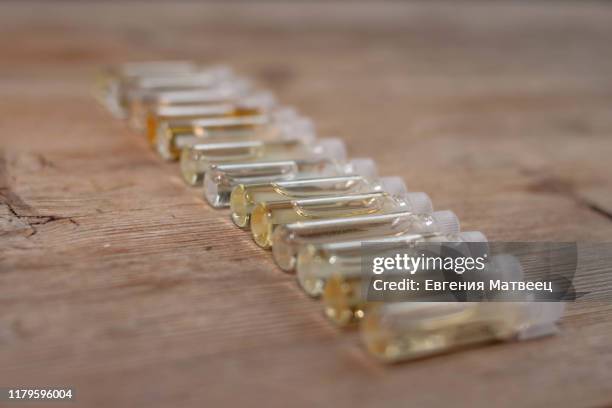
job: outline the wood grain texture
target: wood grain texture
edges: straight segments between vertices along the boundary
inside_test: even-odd
[[[255,404],[269,407],[302,406],[606,406],[612,404],[612,308],[608,299],[571,304],[559,336],[531,342],[493,346],[390,367],[377,364],[361,350],[355,333],[339,331],[322,318],[320,304],[302,296],[291,277],[275,268],[269,254],[254,246],[248,235],[232,226],[225,211],[213,211],[202,202],[199,191],[185,188],[174,164],[163,163],[148,149],[145,140],[97,106],[90,94],[91,81],[99,65],[129,60],[183,58],[228,63],[278,93],[280,99],[316,119],[321,134],[345,137],[352,156],[372,156],[378,161],[381,174],[404,176],[411,189],[429,192],[437,209],[454,209],[466,229],[481,229],[491,240],[549,240],[612,241],[612,6],[602,2],[349,3],[167,4],[3,3],[0,25],[0,386],[70,385],[76,388],[79,405],[105,407],[234,406]],[[596,279],[601,288],[612,290],[610,271],[601,270]]]

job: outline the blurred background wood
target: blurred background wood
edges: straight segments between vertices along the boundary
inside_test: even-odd
[[[350,3],[346,2],[214,4],[178,3],[57,3],[14,2],[1,4],[0,31],[0,386],[74,386],[79,405],[108,407],[250,405],[419,406],[606,406],[612,404],[612,327],[610,302],[583,301],[570,306],[559,336],[531,342],[493,346],[390,367],[379,365],[362,351],[355,333],[339,332],[322,317],[320,304],[303,297],[291,277],[275,268],[269,254],[257,248],[245,233],[232,227],[225,211],[213,211],[201,201],[200,191],[187,189],[178,178],[176,165],[161,162],[147,147],[145,140],[97,106],[89,91],[100,65],[132,60],[184,58],[227,63],[278,93],[280,100],[315,118],[321,134],[345,137],[352,156],[371,156],[379,162],[381,174],[403,176],[412,190],[429,192],[437,209],[454,209],[467,229],[480,229],[492,240],[612,241],[612,52],[612,6],[603,2],[488,2]],[[612,287],[609,271],[600,271],[595,282],[605,295]]]

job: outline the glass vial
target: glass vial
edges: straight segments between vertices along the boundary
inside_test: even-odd
[[[302,264],[302,281],[319,279],[323,281],[324,287],[322,296],[327,317],[339,326],[344,326],[357,322],[365,316],[368,303],[362,294],[363,274],[361,263],[364,252],[362,245],[365,242],[377,242],[376,250],[380,250],[397,248],[399,250],[406,248],[408,244],[416,242],[430,242],[467,243],[459,248],[467,256],[475,257],[482,256],[488,252],[487,240],[483,233],[475,231],[454,234],[410,235],[339,243],[325,244],[311,251],[312,255],[306,254]],[[432,279],[433,274],[443,274],[443,271],[428,271],[412,275],[410,279]]]
[[[97,99],[114,114],[123,118],[123,112],[121,108],[121,99],[120,95],[129,81],[133,82],[140,77],[165,75],[174,74],[180,75],[195,70],[195,64],[189,61],[153,61],[149,62],[127,63],[109,67],[100,72],[97,77],[94,92]]]
[[[182,177],[190,185],[202,183],[205,173],[210,170],[214,170],[214,166],[224,164],[243,164],[267,161],[318,158],[330,158],[344,161],[346,157],[346,148],[342,140],[335,138],[312,139],[311,135],[305,135],[301,137],[297,135],[287,135],[288,139],[272,140],[255,140],[240,142],[216,143],[199,143],[184,149],[181,154],[180,165]]]
[[[236,186],[240,186],[239,191],[258,186],[265,188],[277,182],[318,177],[329,177],[343,175],[365,175],[375,177],[376,173],[376,165],[372,159],[355,159],[347,161],[324,157],[317,157],[300,160],[283,160],[221,165],[215,165],[204,175],[204,194],[208,202],[214,207],[224,207],[231,206],[232,202],[231,195]],[[245,195],[238,192],[234,194],[233,203],[232,218],[237,225],[243,227],[247,226],[250,215],[251,195]]]
[[[218,103],[198,105],[170,106],[159,107],[147,115],[146,133],[151,144],[157,143],[159,152],[163,158],[166,151],[174,152],[173,138],[177,134],[192,132],[194,128],[193,121],[200,119],[215,118],[231,118],[254,117],[261,121],[276,108],[276,102],[271,93],[261,92],[237,100]],[[169,149],[159,150],[160,143],[170,143]],[[238,120],[235,124],[230,121],[227,125],[246,125]]]
[[[128,109],[128,116],[130,125],[136,130],[141,131],[145,131],[148,116],[152,114],[157,110],[163,107],[174,106],[199,106],[232,102],[247,97],[252,90],[252,85],[246,80],[236,78],[226,82],[222,82],[206,88],[195,88],[184,90],[165,90],[161,91],[156,89],[149,90],[145,90],[141,93],[130,98]]]
[[[367,349],[373,355],[384,362],[395,362],[420,358],[474,345],[499,341],[521,341],[557,333],[556,323],[561,319],[565,305],[560,302],[498,302],[476,303],[467,302],[435,303],[406,302],[384,304],[369,311],[361,325],[361,338]]]
[[[219,142],[234,142],[254,140],[303,139],[310,140],[315,138],[314,126],[310,120],[300,116],[292,108],[284,108],[271,111],[265,114],[248,116],[222,117],[199,119],[185,123],[183,127],[175,127],[169,124],[162,125],[155,140],[158,153],[166,160],[178,160],[183,149],[189,148],[196,144]]]
[[[184,127],[173,127],[168,124],[162,125],[155,141],[157,150],[161,157],[167,160],[179,160],[183,149],[189,148],[196,144],[222,142],[236,142],[252,140],[262,140],[297,139],[311,140],[316,137],[314,126],[310,120],[300,116],[291,108],[283,108],[260,115],[229,117],[221,117],[200,119],[185,123]]]
[[[177,63],[144,64],[139,67],[135,65],[131,66],[124,66],[107,72],[101,76],[98,87],[98,93],[104,104],[115,114],[120,117],[126,117],[131,99],[139,97],[141,93],[151,90],[174,90],[211,87],[222,81],[226,81],[233,77],[233,73],[231,69],[225,66],[219,66],[203,68],[189,62],[175,62]]]
[[[351,175],[307,178],[269,183],[255,184],[239,184],[232,193],[231,200],[233,205],[232,210],[232,219],[236,225],[243,228],[248,226],[251,212],[257,203],[262,202],[269,203],[294,199],[335,196],[359,193],[386,191],[386,186],[390,183],[397,183],[397,177],[385,177],[381,178],[367,177],[355,174]]]
[[[124,107],[128,113],[132,102],[141,100],[149,95],[165,92],[178,91],[182,91],[211,90],[226,87],[230,83],[244,81],[243,79],[234,77],[230,69],[223,67],[179,75],[159,76],[150,76],[138,79],[138,83],[126,89],[124,97]]]
[[[361,256],[361,243],[367,240],[380,240],[384,238],[415,238],[431,234],[450,235],[458,234],[460,229],[459,220],[452,211],[440,211],[429,214],[414,213],[405,211],[400,213],[354,217],[343,219],[318,221],[290,224],[277,228],[273,235],[273,255],[276,262],[283,270],[290,271],[295,267],[299,284],[308,295],[316,298],[322,294],[326,281],[335,269],[336,259],[331,257],[342,256],[336,253],[335,248],[340,248],[345,257],[353,255]],[[361,258],[355,258],[350,265],[360,269]]]
[[[305,118],[294,118],[280,119],[242,130],[232,130],[226,126],[214,127],[208,126],[199,136],[189,135],[176,135],[174,143],[177,149],[181,149],[180,161],[182,178],[187,185],[201,185],[208,166],[207,156],[210,144],[248,142],[252,141],[263,142],[296,141],[295,149],[299,149],[300,144],[311,145],[316,143],[316,135],[311,121]],[[272,163],[267,167],[264,162],[286,162],[295,157],[290,155],[282,160],[278,158],[262,159],[247,158],[245,163],[231,161],[236,166],[227,171],[231,173],[246,173],[251,170],[259,174],[265,174],[268,168],[273,173],[275,169],[279,171],[279,167]],[[255,166],[255,162],[262,163],[261,167],[255,168],[248,165]],[[240,164],[247,166],[240,171]],[[219,120],[210,120],[209,124],[214,121],[218,124]]]
[[[254,241],[262,247],[267,248],[273,245],[272,235],[276,226],[303,221],[350,217],[354,216],[372,214],[380,214],[405,210],[425,213],[432,208],[423,208],[423,201],[414,202],[411,200],[421,200],[423,196],[409,194],[402,183],[394,186],[388,184],[387,191],[370,193],[352,194],[341,196],[287,200],[267,203],[263,202],[257,204],[251,214],[251,230]],[[427,200],[426,207],[430,205],[431,201]]]

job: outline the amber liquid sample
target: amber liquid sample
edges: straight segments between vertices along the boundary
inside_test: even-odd
[[[357,194],[338,197],[331,197],[283,201],[268,203],[263,202],[256,205],[251,214],[251,230],[255,242],[266,249],[272,245],[272,233],[277,226],[296,222],[321,219],[338,218],[395,211],[400,210],[406,203],[384,192],[379,193]]]
[[[197,135],[198,125],[193,123],[196,119],[215,118],[234,118],[248,116],[258,116],[262,111],[257,108],[243,108],[230,104],[221,104],[213,106],[204,106],[199,108],[185,109],[181,115],[160,115],[152,113],[148,114],[147,119],[147,134],[149,142],[154,146],[159,143],[157,137],[163,138],[164,142],[169,144],[168,150],[172,159],[178,159],[180,152],[179,148],[175,145],[175,136],[182,134],[190,134]],[[229,123],[226,127],[238,129],[247,128],[253,125],[239,123],[233,124]]]
[[[361,337],[368,351],[376,357],[385,362],[394,362],[419,358],[476,345],[499,341],[508,341],[527,340],[557,333],[556,322],[561,319],[564,309],[564,304],[560,302],[536,302],[448,303],[405,303],[387,304],[371,309],[365,317],[361,326]]]
[[[214,166],[226,164],[245,164],[261,162],[311,159],[327,157],[343,157],[345,153],[344,144],[336,138],[312,140],[308,134],[298,138],[285,138],[278,140],[251,140],[242,142],[214,143],[199,143],[183,149],[180,161],[183,179],[189,184],[201,183],[206,172],[210,169],[214,170]]]
[[[215,207],[231,206],[232,201],[236,212],[232,214],[232,218],[239,227],[247,226],[251,211],[248,200],[244,201],[244,195],[238,192],[231,198],[232,191],[238,186],[245,188],[249,186],[267,186],[271,183],[319,177],[328,177],[353,174],[375,174],[376,168],[374,162],[370,159],[354,159],[350,161],[338,160],[326,157],[302,159],[267,161],[221,165],[217,165],[204,175],[204,194],[209,204]],[[244,222],[238,221],[244,218]]]
[[[277,227],[274,232],[272,239],[272,249],[274,258],[278,266],[285,271],[290,271],[295,268],[299,250],[309,245],[318,245],[378,237],[397,236],[412,233],[431,233],[435,232],[454,233],[459,231],[459,222],[456,216],[451,211],[442,211],[431,214],[432,210],[431,202],[425,193],[410,193],[405,195],[410,204],[409,208],[399,212],[314,221],[302,221]]]
[[[221,82],[209,87],[184,89],[180,88],[176,89],[166,89],[162,90],[156,89],[144,90],[139,94],[133,96],[129,102],[128,115],[131,126],[137,130],[145,131],[148,116],[166,107],[177,107],[200,106],[219,104],[236,103],[241,99],[247,97],[251,89],[250,84],[246,81],[234,78],[230,81]]]
[[[362,269],[362,258],[365,254],[365,250],[355,242],[355,245],[339,245],[335,249],[333,244],[310,249],[298,262],[302,261],[304,269],[301,281],[305,281],[307,286],[316,283],[324,285],[323,294],[326,315],[338,325],[345,326],[356,322],[363,318],[370,304],[364,297],[364,286],[369,283],[363,281],[364,275]],[[467,256],[475,257],[483,255],[480,245],[461,245],[464,240],[464,236],[475,236],[476,232],[451,235],[435,234],[427,236],[419,236],[409,237],[403,244],[400,240],[388,239],[384,245],[377,246],[377,250],[397,248],[401,252],[401,247],[410,242],[446,242],[450,246],[454,246]],[[425,279],[431,279],[444,280],[444,270],[427,270],[423,269],[410,276],[412,280],[419,281],[422,287]],[[399,300],[406,300],[407,296],[424,302],[427,296],[454,299],[444,292],[437,293],[421,291],[415,292],[399,293]],[[488,263],[484,272],[474,272],[468,279],[478,279],[483,276],[491,277],[503,274],[508,269],[499,269],[498,263]],[[510,265],[509,274],[513,275],[515,280],[522,280],[522,270],[519,265]],[[487,241],[483,234],[477,233],[481,236],[480,240]],[[395,277],[399,279],[406,277],[401,274]]]
[[[236,225],[247,228],[251,213],[256,204],[260,202],[270,202],[301,198],[333,196],[369,192],[377,192],[382,191],[382,185],[375,180],[371,180],[355,174],[350,176],[319,177],[259,184],[242,184],[237,186],[232,193],[231,202],[234,204],[232,208],[232,218]]]

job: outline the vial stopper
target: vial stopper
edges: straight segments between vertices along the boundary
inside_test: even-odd
[[[375,161],[370,158],[355,158],[351,160],[350,159],[349,163],[352,170],[350,173],[360,175],[367,178],[373,178],[377,177],[377,167]]]
[[[519,332],[517,336],[519,340],[524,340],[555,334],[558,330],[555,324],[562,317],[565,307],[565,303],[561,302],[529,302],[524,304],[526,308],[525,312],[529,315],[524,317],[533,323]]]
[[[499,255],[492,256],[484,269],[477,272],[476,275],[480,280],[484,280],[491,279],[491,277],[505,281],[524,281],[524,275],[522,266],[520,262],[515,256],[508,254],[501,254]],[[520,300],[525,298],[524,294],[513,291],[498,291],[490,293],[488,296],[500,301]]]
[[[416,214],[429,214],[433,212],[433,208],[431,200],[427,194],[422,192],[418,192],[416,193],[408,193],[403,196],[403,200],[409,205],[409,210]]]
[[[384,191],[391,195],[399,197],[403,197],[409,192],[402,178],[397,176],[391,176],[389,177],[381,177],[379,181]]]
[[[443,234],[455,234],[459,233],[460,229],[460,223],[458,218],[453,211],[446,210],[444,211],[437,211],[432,214],[432,217],[437,228],[437,231]]]
[[[491,257],[490,262],[490,267],[497,278],[506,281],[521,281],[524,277],[523,269],[521,263],[515,256],[508,254],[501,254]]]
[[[282,106],[284,107],[279,107],[275,109],[271,113],[271,117],[276,121],[289,121],[301,118],[298,114],[297,110],[295,108],[288,106]]]
[[[325,158],[341,160],[345,160],[347,156],[346,146],[342,140],[338,138],[322,138],[317,141],[314,147],[313,151],[318,154]]]
[[[281,138],[285,140],[299,140],[305,143],[311,143],[315,141],[316,135],[312,121],[310,119],[303,117],[297,117],[295,118],[288,118],[279,123],[279,126],[281,130]]]
[[[488,256],[489,248],[488,241],[485,235],[478,231],[459,232],[458,236],[460,241],[466,243],[469,254],[466,254],[466,256],[470,256],[474,258],[481,257],[485,258]]]

